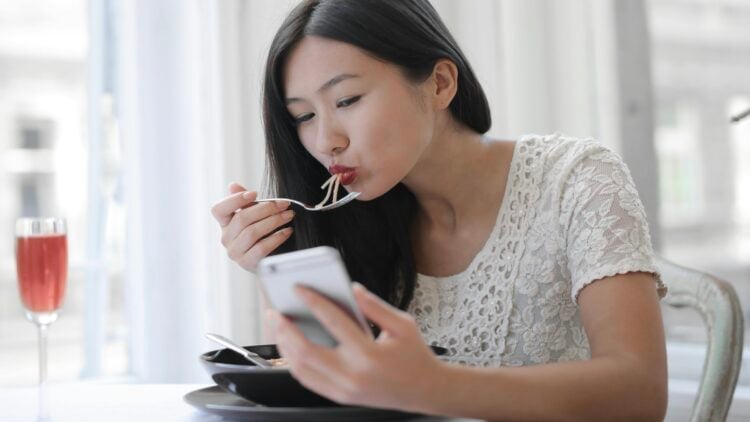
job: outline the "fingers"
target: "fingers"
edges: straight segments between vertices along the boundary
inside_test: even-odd
[[[275,204],[263,203],[241,211],[234,217],[232,222],[225,228],[222,237],[222,242],[228,250],[230,258],[234,259],[243,254],[256,243],[280,227],[290,222],[293,218],[295,214],[293,210],[287,210],[280,213]]]
[[[356,300],[365,317],[379,326],[383,332],[387,332],[397,336],[400,335],[406,335],[415,325],[414,320],[405,312],[393,307],[366,289],[361,284],[354,282],[353,289]]]
[[[328,348],[316,345],[305,338],[304,334],[287,318],[271,310],[271,319],[276,330],[277,347],[280,353],[288,362],[292,375],[305,387],[337,402],[336,392],[341,386],[345,380],[340,373],[334,352]]]
[[[236,182],[232,182],[231,184],[230,182],[229,189],[230,193],[237,193],[247,191],[247,189],[243,186]]]
[[[268,255],[286,241],[292,233],[292,229],[277,230],[288,223],[293,219],[294,214],[292,210],[283,211],[290,206],[290,202],[255,203],[258,194],[254,191],[248,191],[238,183],[234,182],[229,185],[230,195],[215,204],[210,211],[222,228],[221,244],[226,248],[228,256],[249,271],[255,271],[258,261]]]
[[[234,260],[242,267],[250,271],[254,271],[259,261],[268,255],[282,244],[290,237],[293,232],[292,227],[287,227],[260,241],[251,247],[243,254],[236,259],[232,258]]]
[[[239,211],[232,218],[229,224],[225,226],[222,235],[222,242],[227,248],[244,231],[250,227],[255,235],[255,241],[259,240],[276,228],[291,221],[294,214],[293,210],[282,211],[288,207],[290,203],[286,202],[284,204],[267,202],[254,205]],[[248,248],[253,245],[251,243]]]
[[[332,351],[326,347],[317,345],[306,338],[303,333],[289,318],[284,316],[276,311],[270,311],[272,324],[275,328],[277,346],[281,355],[285,358],[291,361],[292,365],[298,367],[303,365],[319,371],[325,372],[331,370],[331,364],[335,357]]]
[[[268,319],[275,332],[279,350],[284,357],[293,359],[302,356],[304,353],[316,351],[316,348],[323,347],[316,345],[307,339],[299,328],[287,317],[275,310],[268,310],[266,313]]]
[[[367,335],[351,315],[344,311],[341,306],[311,289],[301,286],[296,286],[295,292],[307,305],[315,317],[331,334],[338,342],[347,345],[351,345],[357,347],[363,346],[365,341],[370,339]]]
[[[236,192],[213,205],[210,212],[219,223],[222,228],[228,225],[234,216],[237,210],[252,204],[257,198],[257,191],[250,192],[242,191],[240,192]]]

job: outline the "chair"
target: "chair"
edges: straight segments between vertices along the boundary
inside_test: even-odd
[[[704,273],[677,265],[661,258],[657,258],[657,266],[661,273],[662,279],[669,289],[664,301],[668,305],[678,308],[690,307],[697,311],[706,323],[708,333],[708,346],[697,396],[693,404],[690,421],[724,421],[727,416],[732,400],[741,365],[743,346],[743,313],[735,290],[728,282]]]

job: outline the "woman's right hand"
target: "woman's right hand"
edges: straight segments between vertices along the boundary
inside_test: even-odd
[[[236,183],[232,183],[229,188],[231,194],[215,204],[211,209],[212,214],[222,228],[222,234],[221,241],[226,250],[229,257],[243,268],[251,272],[255,272],[259,261],[277,248],[287,240],[292,233],[292,227],[277,230],[282,226],[290,222],[294,216],[294,211],[287,209],[291,203],[285,201],[254,203],[257,198],[257,192],[248,190]]]

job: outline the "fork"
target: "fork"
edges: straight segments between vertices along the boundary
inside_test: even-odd
[[[352,192],[332,204],[327,205],[317,208],[315,207],[296,200],[285,198],[273,198],[257,199],[253,202],[259,203],[262,202],[283,201],[287,201],[291,203],[295,204],[309,211],[326,211],[334,209],[342,206],[350,202],[356,198],[362,193],[359,192]]]
[[[271,368],[273,365],[268,361],[257,354],[243,347],[220,335],[212,333],[206,333],[205,337],[239,354],[249,361],[260,367],[267,368]]]

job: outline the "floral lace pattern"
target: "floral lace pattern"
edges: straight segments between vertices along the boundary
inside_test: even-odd
[[[485,245],[462,273],[447,277],[418,276],[414,298],[409,308],[427,342],[448,348],[453,362],[478,366],[516,366],[585,359],[590,358],[590,348],[580,320],[577,298],[580,291],[588,284],[604,277],[636,271],[657,273],[644,210],[627,168],[617,155],[592,140],[581,140],[554,135],[547,136],[527,135],[516,143],[505,193],[495,226]],[[659,294],[663,296],[667,290],[657,277]]]

